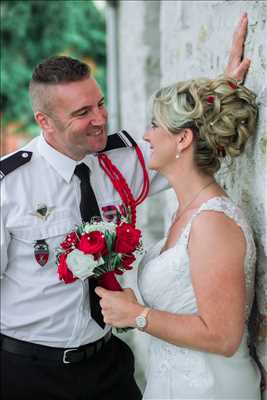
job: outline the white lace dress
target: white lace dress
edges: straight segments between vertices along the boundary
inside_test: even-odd
[[[176,346],[151,336],[148,366],[147,383],[144,394],[144,399],[175,399],[179,400],[192,399],[225,399],[230,400],[243,399],[256,400],[260,399],[260,373],[254,361],[250,356],[247,344],[248,332],[246,328],[241,345],[233,357],[228,357]],[[191,218],[175,246],[160,254],[166,237],[150,249],[141,262],[138,279],[138,284],[144,303],[153,308],[179,314],[194,314],[198,312],[196,300],[191,280],[188,250],[188,241],[192,222],[197,215],[205,210],[212,210],[222,212],[234,220],[243,230],[247,243],[245,266],[247,297],[246,316],[249,317],[254,295],[255,248],[251,231],[245,220],[243,215],[239,208],[234,205],[231,200],[225,197],[215,197],[203,204],[200,208]]]

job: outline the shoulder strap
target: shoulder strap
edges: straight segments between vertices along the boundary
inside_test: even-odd
[[[28,151],[19,151],[1,160],[0,165],[0,180],[1,180],[7,175],[12,172],[16,169],[30,161],[32,156],[32,152]]]
[[[133,147],[137,146],[135,140],[131,137],[129,133],[128,133],[124,130],[120,130],[120,131],[114,134],[108,136],[107,143],[107,144],[104,150],[103,150],[98,153],[106,152],[112,150],[122,148]]]
[[[210,199],[203,203],[195,213],[191,217],[187,223],[183,233],[186,238],[187,243],[188,241],[193,221],[198,215],[204,211],[214,211],[223,213],[227,216],[235,221],[240,227],[245,234],[245,228],[244,226],[245,222],[240,215],[240,209],[236,206],[234,204],[228,197],[217,196]]]

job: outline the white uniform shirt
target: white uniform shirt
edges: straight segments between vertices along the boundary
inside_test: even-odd
[[[57,151],[45,142],[43,136],[38,136],[22,149],[33,153],[30,161],[4,177],[1,183],[1,291],[1,328],[2,334],[22,340],[54,347],[76,347],[99,339],[111,328],[107,326],[104,330],[97,325],[90,315],[89,305],[88,282],[79,279],[69,285],[59,280],[55,256],[55,249],[81,220],[79,205],[80,201],[80,180],[74,173],[76,162]],[[117,206],[121,204],[121,198],[100,166],[96,155],[87,155],[83,161],[91,169],[91,183],[97,199],[100,211],[107,206]],[[108,151],[107,154],[124,175],[136,199],[143,185],[143,173],[134,149],[129,147]],[[34,247],[37,240],[45,240],[49,247],[49,260],[43,267],[35,260]],[[150,195],[167,187],[166,180],[151,171],[150,176],[151,182]],[[47,217],[42,219],[36,215],[36,211],[41,204],[48,208]],[[144,142],[139,143],[146,161],[149,156],[149,146]]]

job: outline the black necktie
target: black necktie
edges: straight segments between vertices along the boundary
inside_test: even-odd
[[[92,217],[101,217],[100,211],[97,202],[94,192],[90,183],[90,169],[84,163],[80,163],[82,164],[77,165],[74,172],[80,179],[81,196],[80,209],[81,215],[83,222],[90,222]],[[89,292],[91,311],[91,315],[94,320],[103,328],[106,326],[103,320],[103,316],[101,312],[101,307],[99,302],[100,298],[96,294],[94,290],[97,285],[97,280],[91,277],[88,281],[89,283]]]

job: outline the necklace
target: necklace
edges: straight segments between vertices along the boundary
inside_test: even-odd
[[[174,222],[177,222],[181,217],[184,213],[189,207],[198,197],[204,190],[205,189],[212,184],[216,182],[212,181],[210,182],[201,188],[193,198],[193,199],[189,201],[183,209],[179,216],[176,215]]]

